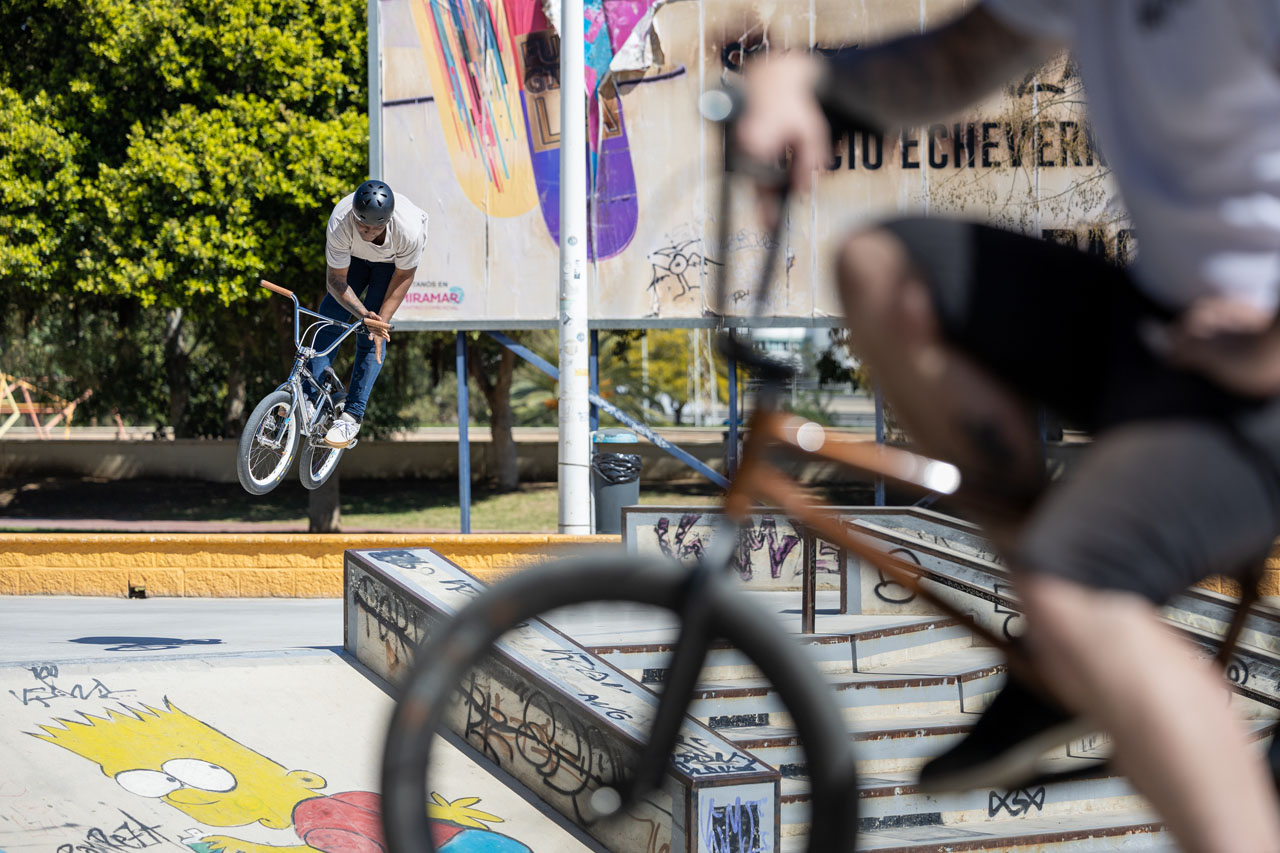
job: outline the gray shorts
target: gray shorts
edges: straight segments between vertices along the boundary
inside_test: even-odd
[[[1162,604],[1188,586],[1213,574],[1239,576],[1259,566],[1280,533],[1280,397],[1263,400],[1237,396],[1194,374],[1172,368],[1147,350],[1138,332],[1141,323],[1172,318],[1172,312],[1143,295],[1123,267],[1073,249],[986,226],[933,218],[894,221],[883,226],[900,239],[930,289],[946,338],[1023,397],[1094,433],[1096,439],[1069,477],[1047,490],[1033,509],[1011,561],[1023,570],[1051,573],[1092,587],[1134,592]]]

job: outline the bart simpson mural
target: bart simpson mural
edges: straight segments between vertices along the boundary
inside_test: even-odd
[[[246,826],[255,823],[271,829],[293,830],[304,843],[272,845],[250,842],[225,835],[208,835],[186,840],[196,853],[381,853],[385,850],[380,818],[380,794],[364,791],[320,795],[327,783],[320,775],[306,770],[289,770],[176,707],[166,697],[163,708],[122,706],[123,712],[109,709],[104,718],[80,712],[80,720],[54,719],[61,726],[39,726],[44,731],[31,736],[58,745],[99,765],[103,773],[134,795],[159,799],[203,824],[218,827]],[[502,818],[475,808],[480,799],[471,797],[449,801],[434,792],[428,807],[434,841],[443,853],[532,853],[525,844],[488,828],[488,824],[502,822]]]

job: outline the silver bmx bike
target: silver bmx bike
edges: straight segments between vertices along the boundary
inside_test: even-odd
[[[250,494],[263,495],[276,488],[287,474],[301,439],[301,452],[298,471],[301,484],[309,490],[317,489],[332,476],[343,453],[357,444],[355,439],[343,448],[329,446],[324,439],[326,434],[343,410],[347,391],[332,368],[327,366],[319,377],[313,375],[307,365],[313,357],[330,355],[350,336],[361,331],[390,332],[391,325],[371,318],[348,323],[329,318],[301,306],[294,292],[262,279],[260,285],[293,301],[295,357],[288,379],[259,402],[249,417],[239,441],[237,452],[237,471],[239,482]],[[342,329],[341,334],[324,350],[316,350],[315,343],[319,331],[331,326]],[[382,361],[382,338],[375,337],[377,360]],[[310,323],[302,329],[304,314]]]

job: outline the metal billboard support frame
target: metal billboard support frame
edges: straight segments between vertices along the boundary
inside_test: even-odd
[[[649,426],[627,414],[597,394],[591,393],[590,402],[665,452],[683,462],[717,485],[723,488],[728,486],[728,479],[686,451],[659,435]],[[488,331],[488,335],[501,345],[555,380],[559,381],[559,372],[556,367],[530,349],[500,332]],[[736,363],[730,366],[736,370]],[[737,420],[735,415],[731,420]]]
[[[874,390],[875,418],[875,440],[877,444],[885,444],[885,418],[883,393],[879,381],[873,382]],[[885,483],[882,477],[877,476],[875,480],[874,506],[885,506]]]
[[[738,399],[737,364],[736,358],[730,353],[728,357],[727,371],[728,377],[728,407],[729,411],[728,438],[727,468],[730,479],[736,474],[738,459],[738,432],[739,422]]]
[[[367,7],[368,53],[367,71],[368,81],[369,165],[368,175],[372,179],[382,179],[382,127],[381,42],[379,0],[368,0]]]
[[[456,335],[456,350],[458,429],[459,433],[458,450],[458,466],[460,517],[460,533],[470,533],[471,483],[469,435],[469,395],[467,365],[467,351],[466,332],[458,331]]]
[[[589,361],[590,381],[590,394],[599,397],[599,330],[592,329],[589,333],[590,341]],[[594,433],[599,427],[599,409],[593,402],[590,408],[589,428]]]

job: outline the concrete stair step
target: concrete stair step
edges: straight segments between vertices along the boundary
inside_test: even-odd
[[[955,620],[915,616],[855,615],[819,611],[816,634],[792,633],[818,668],[829,673],[851,672],[860,667],[889,664],[973,645],[972,633]],[[659,630],[619,631],[609,636],[606,642],[594,642],[589,645],[591,651],[646,684],[661,684],[678,634],[673,624]],[[756,677],[760,674],[742,654],[724,642],[711,646],[702,677],[710,679]],[[785,611],[776,615],[783,625],[794,632],[800,626],[792,613]]]
[[[848,719],[894,718],[981,711],[1003,682],[1005,666],[994,649],[974,647],[936,655],[926,659],[881,667],[873,671],[827,676],[836,700]],[[791,722],[790,714],[769,682],[756,677],[699,682],[689,713],[715,728],[746,726],[788,726]]]
[[[934,825],[983,825],[1032,817],[1068,817],[1085,813],[1094,814],[1143,808],[1146,804],[1125,778],[1110,771],[1099,757],[1086,759],[1061,757],[1047,760],[1046,767],[1052,773],[1079,772],[1081,777],[1009,790],[981,789],[956,793],[928,794],[916,790],[916,771],[869,774],[859,776],[859,824],[866,831],[900,826],[912,822]],[[787,834],[804,833],[808,830],[810,804],[808,779],[783,778],[781,792],[783,833]]]
[[[647,686],[659,690],[664,682],[675,644],[673,636],[669,641],[640,644],[627,644],[624,639],[612,644],[591,646],[589,650]],[[804,648],[810,660],[823,672],[834,674],[853,672],[853,647],[851,639],[846,635],[815,634],[811,635],[793,635]],[[710,646],[701,677],[706,680],[719,680],[760,677],[760,672],[741,651],[725,642],[719,642]]]
[[[903,664],[944,653],[975,647],[975,637],[971,629],[959,619],[941,618],[924,620],[902,625],[871,628],[851,632],[850,637],[853,647],[854,668],[859,671],[867,671],[881,667]],[[840,633],[847,616],[835,616],[817,619],[816,628],[825,633]]]
[[[1179,849],[1152,813],[1141,809],[1067,819],[1030,817],[997,825],[969,826],[907,825],[859,833],[857,850],[881,853],[960,853],[964,851],[1000,851],[1006,853],[1109,853],[1113,851],[1142,851],[1152,853],[1175,853]],[[801,853],[807,849],[806,837],[784,835],[780,847],[781,853]]]
[[[940,714],[916,717],[878,718],[859,717],[845,720],[859,773],[868,774],[915,770],[930,758],[951,747],[967,733],[976,718],[975,714]],[[784,776],[805,776],[806,764],[801,743],[793,729],[779,726],[746,726],[722,729],[722,735],[782,772]]]

